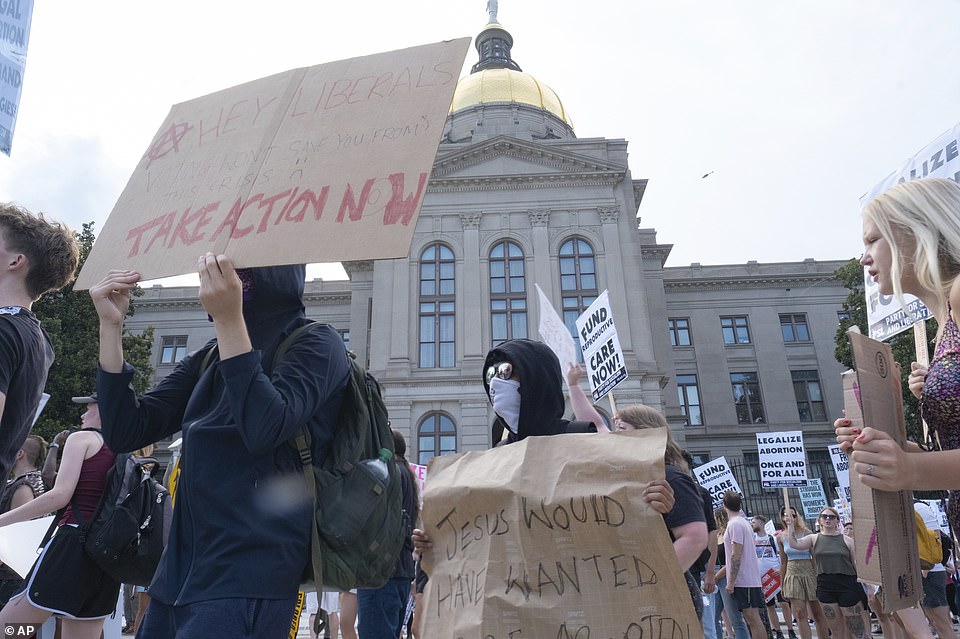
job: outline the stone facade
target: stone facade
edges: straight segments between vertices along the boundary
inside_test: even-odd
[[[563,314],[563,298],[577,298],[573,314],[587,306],[594,296],[607,289],[630,378],[614,390],[618,406],[643,403],[665,411],[681,444],[703,460],[720,455],[748,463],[756,451],[755,432],[803,429],[809,449],[823,449],[830,438],[832,419],[841,414],[840,368],[833,357],[837,315],[847,292],[831,274],[843,262],[819,262],[663,267],[673,245],[658,243],[655,230],[638,228],[638,212],[647,182],[631,176],[625,139],[576,138],[571,127],[551,111],[513,103],[484,102],[458,109],[447,120],[408,258],[344,264],[350,280],[307,282],[307,316],[331,323],[348,337],[350,347],[382,383],[393,426],[407,435],[411,461],[423,461],[436,452],[478,450],[489,447],[492,411],[480,383],[483,356],[495,344],[494,304],[511,304],[510,336],[536,338],[539,315],[536,283]],[[197,300],[197,289],[153,287],[135,302],[137,312],[127,325],[133,332],[154,325],[156,377],[161,378],[173,368],[161,359],[180,356],[163,345],[185,340],[184,352],[200,348],[214,333]],[[758,378],[763,420],[744,424],[734,400],[731,374],[752,374]],[[801,421],[793,375],[814,371],[824,402],[811,421]],[[677,376],[695,376],[701,423],[687,425],[678,392]],[[510,265],[512,301],[496,293],[496,277],[505,262],[493,254],[506,240],[519,252]],[[726,345],[721,321],[745,317],[750,340]],[[686,320],[691,344],[672,345],[669,327],[677,320]],[[806,323],[805,339],[784,341],[782,322],[786,316],[791,331]],[[573,246],[588,251],[587,258],[562,254]],[[441,295],[422,295],[438,284],[449,289]],[[440,351],[452,349],[452,358],[439,367]],[[434,352],[436,362],[424,362],[423,349]],[[445,269],[439,280],[433,267]],[[812,389],[806,377],[799,385]]]

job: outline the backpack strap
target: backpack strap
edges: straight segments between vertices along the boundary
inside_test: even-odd
[[[300,458],[305,483],[311,506],[311,520],[310,524],[311,534],[311,547],[310,552],[314,581],[319,599],[323,582],[323,576],[322,563],[320,555],[320,541],[316,523],[314,509],[316,502],[316,481],[309,441],[309,433],[304,426],[293,440]]]
[[[59,520],[65,515],[67,507],[65,506],[55,513],[50,525],[44,535],[38,547],[38,550],[43,548],[49,541],[52,537],[55,530],[57,529]]]
[[[201,361],[200,368],[198,372],[198,377],[202,375],[209,367],[213,362],[214,358],[218,356],[219,353],[217,344],[212,344],[206,351]]]

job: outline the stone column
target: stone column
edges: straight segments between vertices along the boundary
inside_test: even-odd
[[[463,289],[458,297],[462,300],[457,325],[462,328],[458,346],[462,361],[468,361],[472,358],[482,357],[485,353],[483,346],[482,329],[486,322],[482,320],[490,314],[482,305],[484,287],[479,242],[479,229],[482,213],[460,214],[463,231]]]

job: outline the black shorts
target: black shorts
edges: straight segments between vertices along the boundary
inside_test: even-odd
[[[855,575],[851,575],[832,573],[820,573],[817,578],[817,598],[819,602],[826,604],[836,604],[844,608],[854,607],[863,601],[865,594]]]
[[[736,603],[739,610],[742,611],[748,608],[752,608],[763,609],[766,605],[761,587],[734,587],[733,598]]]
[[[944,569],[940,571],[930,572],[922,579],[923,589],[923,597],[921,603],[922,608],[930,609],[949,606],[946,594],[946,589],[947,573]]]
[[[110,577],[88,556],[81,543],[79,530],[75,526],[63,525],[58,528],[56,533],[46,546],[25,579],[26,589],[13,598],[26,594],[28,601],[36,607],[72,619],[99,619],[107,617],[115,611],[121,584]]]

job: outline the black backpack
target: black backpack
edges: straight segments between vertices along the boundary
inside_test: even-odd
[[[393,462],[394,446],[387,412],[378,381],[358,363],[354,354],[347,351],[350,371],[329,452],[322,464],[314,463],[311,452],[309,431],[305,426],[292,442],[299,454],[309,495],[314,504],[314,516],[311,528],[311,561],[303,582],[314,584],[316,590],[331,589],[346,591],[356,588],[380,588],[392,577],[411,522],[402,507],[402,485],[397,464]],[[319,323],[311,322],[296,328],[278,347],[268,368],[271,372],[299,336]],[[215,346],[201,360],[201,373],[209,366],[215,355]]]
[[[128,453],[117,454],[113,465],[108,472],[104,492],[100,504],[91,521],[84,522],[76,505],[72,501],[73,511],[81,531],[81,539],[88,554],[104,572],[117,581],[132,585],[147,586],[152,579],[167,541],[172,513],[172,506],[169,493],[156,477],[159,472],[159,464],[155,458],[138,457]]]

